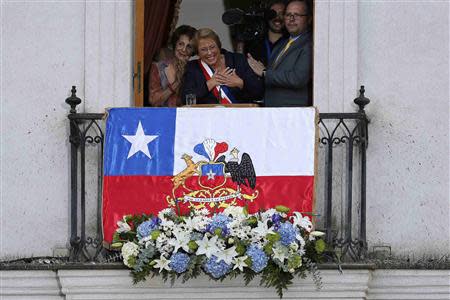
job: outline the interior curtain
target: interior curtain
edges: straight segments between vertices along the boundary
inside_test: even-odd
[[[152,62],[155,56],[162,47],[165,46],[178,21],[178,16],[180,8],[181,0],[145,0],[144,25],[144,82],[148,82]],[[144,84],[144,105],[149,106],[148,98],[149,96],[148,84]]]

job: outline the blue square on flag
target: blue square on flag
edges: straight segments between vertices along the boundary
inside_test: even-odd
[[[108,119],[106,131],[104,175],[153,175],[157,176],[172,175],[174,164],[174,149],[175,129],[176,109],[170,108],[156,109],[150,108],[146,109],[138,108],[113,108],[108,111]]]

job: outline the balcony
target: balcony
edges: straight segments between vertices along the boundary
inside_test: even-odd
[[[366,150],[368,143],[368,120],[364,108],[370,101],[364,97],[364,87],[361,87],[360,96],[353,101],[360,107],[356,113],[319,113],[318,160],[315,207],[316,227],[326,233],[327,244],[332,245],[332,250],[327,253],[330,262],[363,262],[367,255],[366,227]],[[65,101],[72,107],[68,116],[70,127],[71,160],[70,237],[70,253],[69,260],[73,262],[97,262],[105,260],[110,261],[115,254],[104,247],[101,228],[102,174],[104,138],[104,113],[78,113],[75,107],[82,102],[76,95],[76,90],[73,86],[72,95]]]

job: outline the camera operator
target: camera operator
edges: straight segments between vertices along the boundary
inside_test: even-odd
[[[284,25],[284,21],[285,1],[279,0],[276,0],[269,2],[268,8],[272,10],[276,13],[276,16],[270,20],[267,21],[267,33],[260,38],[252,41],[247,42],[245,45],[245,53],[250,55],[256,60],[262,62],[266,67],[272,52],[273,48],[277,45],[286,41],[289,35],[288,35]]]
[[[265,87],[264,101],[265,105],[270,107],[277,106],[307,106],[311,105],[312,85],[312,36],[311,28],[312,20],[312,12],[309,0],[292,0],[288,2],[284,16],[286,28],[290,35],[289,40],[276,46],[267,66],[267,68],[260,62],[250,57],[248,59],[249,65],[256,74],[264,79]]]

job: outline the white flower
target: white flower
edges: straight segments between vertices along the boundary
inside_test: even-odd
[[[116,230],[118,233],[122,233],[130,231],[131,229],[130,225],[126,222],[126,218],[125,216],[122,218],[124,219],[117,222],[118,229]]]
[[[279,243],[276,243],[275,247],[273,247],[273,258],[281,261],[281,263],[284,263],[284,260],[288,258],[288,249],[284,246]]]
[[[304,247],[300,248],[297,252],[300,256],[304,256],[306,252],[304,248],[302,248]]]
[[[305,241],[303,237],[299,234],[298,235],[297,233],[296,238],[299,242],[301,247],[304,247],[305,245]]]
[[[173,234],[175,238],[168,241],[168,244],[174,247],[174,248],[173,252],[177,252],[178,249],[181,248],[188,253],[189,249],[189,248],[188,244],[190,240],[190,233],[186,231],[181,230],[177,228],[174,229]]]
[[[235,250],[236,248],[234,245],[233,247],[223,250],[215,254],[217,258],[217,263],[218,263],[223,260],[226,264],[231,264],[233,260],[238,254]]]
[[[173,221],[165,219],[161,219],[161,221],[160,226],[161,226],[163,230],[168,231],[172,231],[174,229],[175,225],[175,223]]]
[[[154,260],[155,264],[156,263],[153,267],[155,268],[159,268],[159,274],[164,269],[168,271],[172,270],[171,269],[169,266],[169,265],[171,261],[163,256],[162,254],[159,259]]]
[[[310,236],[319,237],[321,237],[325,235],[325,233],[320,231],[312,231],[311,233],[310,231]]]
[[[290,249],[294,251],[294,252],[298,250],[299,247],[297,243],[296,242],[292,242],[289,246]]]
[[[207,216],[211,213],[210,212],[207,208],[203,208],[199,210],[195,210],[191,213],[195,216]]]
[[[294,212],[294,216],[291,216],[292,222],[294,226],[298,226],[305,229],[306,231],[310,232],[312,229],[312,224],[308,216],[303,217],[300,212]]]
[[[155,246],[155,242],[152,240],[150,240],[145,243],[145,247],[146,249],[150,247],[151,246]]]
[[[223,212],[223,214],[227,215],[231,215],[234,219],[241,220],[246,218],[245,214],[244,213],[244,208],[240,206],[230,206],[226,208],[225,208]]]
[[[198,248],[196,252],[197,255],[205,254],[207,258],[211,258],[212,255],[214,255],[220,251],[216,243],[218,238],[219,237],[215,236],[210,239],[209,240],[207,236],[205,233],[202,240],[195,241],[197,242]]]
[[[242,257],[237,257],[233,259],[233,261],[234,265],[233,270],[237,268],[242,272],[244,267],[248,267],[248,266],[245,262],[245,260],[249,257],[247,256],[240,256]]]
[[[131,267],[131,266],[128,261],[129,261],[129,258],[134,257],[136,257],[139,253],[139,246],[136,244],[132,242],[128,242],[124,244],[121,251],[123,257],[123,261],[126,266]]]
[[[277,209],[272,208],[267,210],[266,211],[261,213],[261,217],[263,221],[265,221],[271,219],[274,214],[279,213],[275,210]]]
[[[258,226],[252,229],[252,233],[255,233],[258,238],[260,238],[264,237],[269,233],[273,234],[275,232],[271,229],[273,228],[268,228],[267,222],[269,221],[267,220],[263,222],[259,221],[258,222]]]
[[[194,230],[196,226],[196,224],[193,219],[194,218],[188,217],[183,218],[184,224],[182,224],[183,227],[190,231]]]
[[[169,215],[175,215],[175,211],[171,208],[167,208],[162,210],[158,213],[158,218],[162,220],[164,220],[167,218],[164,216]]]
[[[203,216],[194,216],[193,218],[192,216],[193,229],[198,231],[202,231],[206,226],[209,222],[209,218],[207,218]]]

